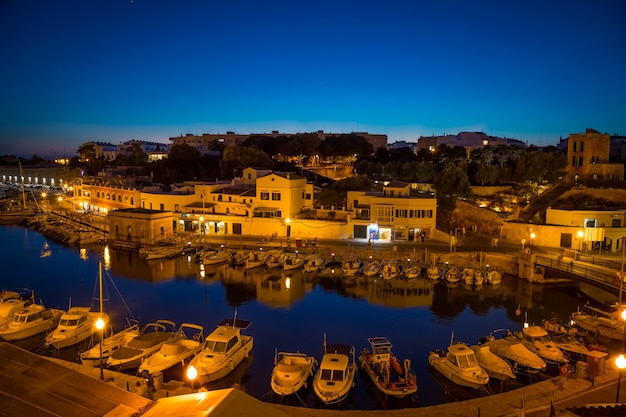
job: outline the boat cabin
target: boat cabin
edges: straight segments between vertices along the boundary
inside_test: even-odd
[[[447,360],[457,367],[462,369],[471,367],[478,366],[473,349],[472,351],[467,345],[463,344],[454,344],[449,346],[447,356],[446,355]]]
[[[204,352],[210,354],[210,353],[221,354],[227,354],[234,348],[241,346],[242,343],[240,329],[246,329],[252,323],[245,320],[236,320],[233,325],[233,319],[225,319],[219,324],[217,329],[212,332],[207,338],[204,346]]]
[[[538,342],[543,344],[550,343],[550,339],[548,335],[547,331],[540,327],[536,326],[529,326],[531,327],[524,328],[521,334],[521,338],[526,341],[534,344]]]
[[[59,327],[73,327],[80,326],[90,320],[89,311],[90,313],[90,307],[72,307],[62,316],[59,323]]]

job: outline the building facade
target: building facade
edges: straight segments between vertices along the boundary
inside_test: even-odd
[[[568,182],[576,184],[587,181],[623,181],[624,177],[624,166],[620,163],[609,163],[611,144],[610,136],[588,128],[584,133],[570,134],[568,139],[567,156],[568,163],[567,178]]]

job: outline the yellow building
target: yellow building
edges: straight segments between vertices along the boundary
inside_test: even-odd
[[[384,186],[382,191],[349,191],[347,195],[347,210],[353,214],[351,221],[354,237],[388,241],[403,240],[413,241],[429,235],[436,229],[436,218],[437,202],[434,194],[421,192],[412,189],[412,184],[400,181],[392,181]]]
[[[570,134],[568,140],[567,156],[568,162],[568,172],[567,176],[568,182],[576,184],[587,181],[622,181],[624,178],[624,168],[623,164],[609,163],[610,145],[610,136],[607,134],[602,134],[592,129],[587,128],[585,133]]]

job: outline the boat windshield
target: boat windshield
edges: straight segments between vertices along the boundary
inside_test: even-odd
[[[77,326],[78,324],[78,319],[62,319],[59,324],[59,326]]]
[[[23,323],[27,322],[28,315],[15,315],[14,317],[14,321],[16,322]]]
[[[227,344],[226,342],[222,342],[210,340],[207,340],[205,347],[205,348],[208,352],[217,353],[225,353],[226,351]]]
[[[320,379],[326,381],[343,381],[344,377],[344,373],[343,370],[322,369]]]
[[[454,357],[451,354],[452,358],[456,359],[456,365],[460,368],[465,368],[472,367],[477,365],[477,363],[476,359],[474,355],[466,355],[458,356]],[[454,359],[452,362],[455,363]]]

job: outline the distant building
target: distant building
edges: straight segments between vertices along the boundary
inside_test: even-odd
[[[106,142],[97,142],[92,141],[82,144],[81,149],[92,145],[94,152],[96,160],[97,159],[101,158],[108,161],[112,161],[116,158],[117,146],[113,144]],[[82,161],[87,160],[90,156],[85,153],[81,153],[79,156]]]
[[[493,136],[489,136],[482,132],[461,132],[456,135],[428,136],[422,136],[418,139],[417,146],[417,151],[424,149],[432,151],[441,145],[445,145],[449,147],[453,147],[457,146],[465,148],[469,154],[472,150],[481,148],[487,146],[497,147],[498,146],[519,146],[526,147],[525,143],[517,139],[503,138]]]
[[[576,184],[586,181],[623,181],[624,177],[624,167],[623,163],[610,163],[609,160],[611,149],[611,137],[607,134],[602,134],[588,127],[584,133],[570,134],[568,140],[567,154],[568,164],[568,169],[567,178],[568,182]]]

